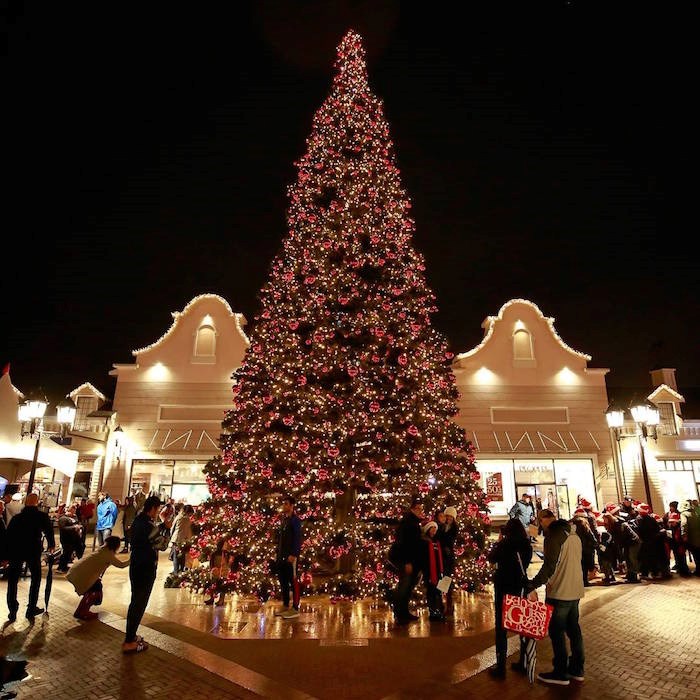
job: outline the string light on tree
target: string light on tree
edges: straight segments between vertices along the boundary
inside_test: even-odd
[[[184,574],[187,585],[210,591],[227,590],[266,598],[277,595],[277,582],[272,570],[280,495],[295,495],[305,537],[299,567],[306,590],[348,600],[377,595],[396,582],[383,565],[393,529],[414,493],[421,493],[430,505],[457,507],[462,534],[457,544],[456,584],[473,591],[489,580],[489,569],[482,554],[489,512],[474,464],[474,450],[455,421],[457,393],[446,340],[430,324],[436,300],[426,282],[424,258],[411,244],[414,229],[410,200],[403,188],[382,104],[370,91],[361,36],[350,30],[339,44],[332,90],[314,117],[306,151],[296,164],[297,180],[288,188],[287,235],[259,295],[261,312],[255,319],[243,365],[235,372],[233,403],[223,422],[222,454],[205,467],[211,496],[204,506],[194,552],[210,553],[222,539],[233,556],[233,569],[226,579],[200,567]]]

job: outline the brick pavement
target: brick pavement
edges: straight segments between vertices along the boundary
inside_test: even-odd
[[[100,612],[100,622],[80,623],[71,616],[76,598],[52,597],[49,616],[40,617],[32,628],[23,619],[3,630],[0,653],[9,658],[26,658],[32,678],[15,687],[19,698],[51,698],[55,700],[167,699],[264,698],[312,699],[421,700],[498,695],[500,699],[558,697],[636,700],[688,696],[700,684],[700,580],[675,578],[671,581],[588,589],[582,609],[582,622],[587,658],[585,683],[566,688],[531,685],[519,676],[510,673],[506,681],[496,681],[483,671],[494,661],[490,633],[469,639],[463,637],[372,639],[362,646],[328,646],[328,640],[224,640],[208,635],[192,635],[160,618],[145,618],[148,625],[140,630],[152,646],[147,652],[130,657],[120,654],[124,617],[112,612]],[[321,663],[358,669],[356,675],[337,673],[342,682],[317,681],[314,672]],[[538,644],[538,670],[551,669],[551,649],[548,639]],[[20,601],[26,597],[26,582],[20,583]],[[4,598],[4,584],[0,585],[0,595]],[[513,651],[518,639],[511,637]]]

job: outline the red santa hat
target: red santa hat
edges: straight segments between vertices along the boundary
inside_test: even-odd
[[[643,515],[647,515],[651,514],[651,508],[648,504],[644,503],[639,503],[636,507],[637,512]]]
[[[663,519],[661,515],[655,513],[651,513],[652,516],[657,522],[662,523],[663,521]]]
[[[620,507],[616,503],[610,502],[605,505],[605,510],[606,512],[612,514],[610,515],[615,515],[620,512]]]
[[[576,509],[573,514],[575,516],[584,516],[586,515],[586,511],[582,508],[580,508],[580,507]]]
[[[582,498],[580,501],[580,506],[581,506],[585,509],[590,508],[592,504],[588,499]]]

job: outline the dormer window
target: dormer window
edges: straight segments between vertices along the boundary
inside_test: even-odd
[[[193,359],[193,363],[203,364],[214,363],[216,351],[216,331],[210,319],[206,318],[197,330],[195,336]]]
[[[532,367],[536,366],[534,355],[533,340],[529,331],[522,327],[517,327],[513,334],[513,365],[516,367]]]

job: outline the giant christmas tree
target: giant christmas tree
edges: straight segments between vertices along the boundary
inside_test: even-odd
[[[339,45],[332,91],[315,116],[305,155],[298,162],[298,180],[289,188],[288,233],[260,295],[261,306],[242,367],[235,374],[233,405],[223,422],[222,455],[206,467],[211,498],[204,506],[201,531],[194,546],[206,556],[222,539],[234,555],[232,571],[224,579],[202,567],[189,573],[190,585],[208,590],[229,590],[266,599],[276,593],[276,579],[270,567],[275,558],[275,533],[281,494],[294,494],[303,524],[304,545],[299,565],[306,591],[351,599],[375,595],[394,583],[384,564],[394,526],[414,494],[423,494],[428,514],[434,507],[456,506],[460,528],[456,583],[472,591],[488,580],[489,571],[481,553],[488,517],[471,446],[454,420],[457,394],[446,340],[430,325],[436,299],[426,283],[424,258],[410,245],[415,222],[409,216],[411,204],[403,188],[381,102],[370,91],[361,36],[350,30]]]

